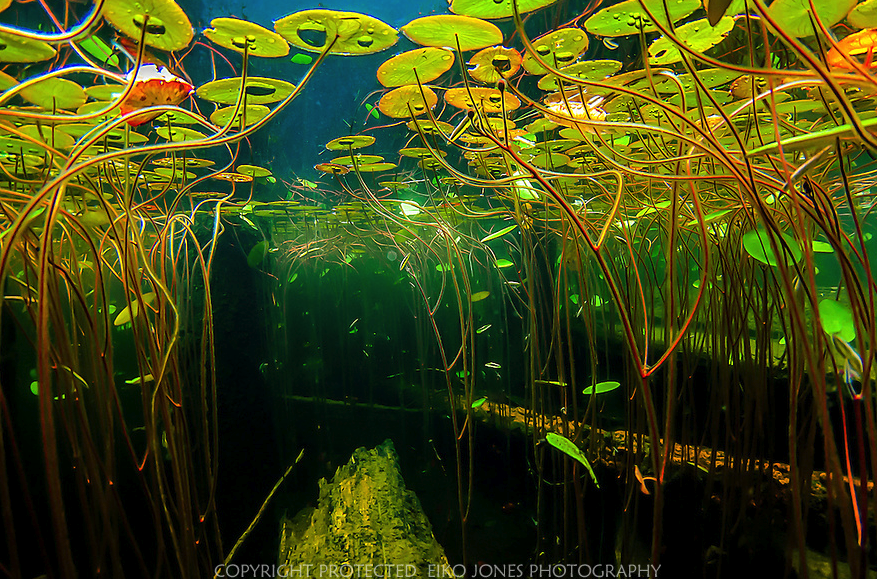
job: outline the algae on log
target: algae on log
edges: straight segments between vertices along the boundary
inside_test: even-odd
[[[374,449],[357,448],[347,464],[338,468],[331,482],[321,479],[317,508],[304,509],[292,520],[282,518],[279,560],[280,568],[298,570],[307,568],[309,577],[337,576],[340,565],[365,566],[381,569],[402,565],[418,577],[453,577],[444,552],[433,535],[431,526],[415,494],[406,488],[398,466],[398,458],[390,439]]]

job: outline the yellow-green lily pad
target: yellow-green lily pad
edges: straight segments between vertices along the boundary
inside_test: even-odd
[[[166,51],[175,51],[183,49],[192,41],[194,34],[191,23],[183,10],[172,0],[105,0],[102,14],[115,28],[128,37],[139,41],[145,28],[145,44]]]
[[[677,36],[684,41],[689,48],[696,52],[702,53],[718,44],[728,35],[735,25],[734,18],[725,16],[715,26],[711,26],[705,18],[684,24],[676,29]],[[655,65],[663,66],[681,61],[683,56],[681,49],[674,42],[663,36],[653,42],[649,48],[650,62]]]
[[[784,33],[799,38],[810,37],[817,33],[818,29],[811,20],[811,13],[810,0],[775,0],[767,9],[767,14],[781,26]],[[822,24],[828,28],[841,21],[856,6],[856,0],[813,0],[813,5]]]
[[[617,37],[638,34],[641,28],[645,33],[656,32],[657,28],[644,11],[640,2],[644,2],[651,13],[662,20],[662,25],[668,26],[671,20],[675,22],[689,15],[701,7],[701,0],[666,0],[669,13],[664,10],[664,0],[626,0],[601,10],[592,16],[585,22],[584,27],[589,33],[604,37]]]
[[[331,44],[330,54],[359,55],[375,53],[391,47],[398,41],[398,32],[390,26],[374,17],[354,12],[348,12],[320,9],[297,12],[275,22],[275,30],[292,45],[311,52],[321,52]]]
[[[248,77],[245,86],[247,104],[268,104],[280,101],[290,95],[295,89],[294,85],[282,80],[260,77]],[[217,103],[230,105],[236,103],[241,86],[241,77],[214,80],[199,87],[195,92],[198,97]]]
[[[433,15],[416,19],[401,28],[402,32],[413,42],[425,46],[456,48],[459,41],[459,47],[461,51],[476,50],[503,43],[503,34],[497,26],[481,19],[457,15]]]
[[[252,125],[261,120],[270,113],[270,109],[265,105],[249,104],[245,107],[241,107],[238,111],[233,123],[231,127],[236,127],[240,125],[241,120],[243,117],[245,126]],[[215,124],[222,126],[227,125],[236,108],[235,105],[218,109],[211,114],[210,121]]]
[[[23,90],[19,94],[26,100],[48,110],[58,109],[69,110],[76,109],[86,102],[87,96],[84,90],[75,82],[62,78],[54,77],[39,82]]]
[[[587,34],[579,28],[562,28],[544,35],[532,41],[534,50],[544,62],[551,66],[559,68],[572,64],[576,58],[587,50],[589,43]],[[533,74],[541,75],[547,73],[548,69],[541,65],[529,50],[524,56],[522,64],[525,70]]]
[[[377,79],[384,87],[396,87],[411,84],[430,82],[445,73],[452,67],[455,60],[454,53],[447,49],[434,47],[425,47],[401,53],[392,57],[383,63],[377,70]]]
[[[47,43],[41,41],[24,38],[5,32],[0,32],[0,62],[24,63],[44,61],[54,57],[57,53],[55,49]]]
[[[210,24],[212,28],[204,29],[204,35],[213,42],[223,47],[242,53],[246,50],[247,54],[251,56],[272,57],[281,57],[289,54],[289,46],[282,36],[259,25],[251,22],[234,18],[214,18]]]
[[[495,19],[508,18],[513,16],[511,0],[451,0],[449,9],[455,14],[487,19]],[[520,14],[531,12],[554,4],[558,0],[516,0],[517,7]]]

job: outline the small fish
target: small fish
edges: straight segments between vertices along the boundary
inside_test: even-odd
[[[854,396],[858,395],[853,390],[853,385],[855,381],[861,382],[863,370],[863,362],[859,353],[846,341],[835,334],[831,335],[832,342],[838,352],[844,359],[842,371],[846,385]]]
[[[486,331],[492,327],[492,324],[485,324],[476,330],[476,334],[480,334]]]
[[[485,367],[493,369],[500,369],[501,367],[500,363],[494,362],[487,362],[489,363],[485,363]]]
[[[408,263],[411,256],[411,254],[410,253],[405,255],[405,256],[401,262],[399,268],[400,271],[403,271]]]

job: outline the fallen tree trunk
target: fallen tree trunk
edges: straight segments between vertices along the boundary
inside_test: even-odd
[[[302,510],[293,520],[282,518],[278,577],[453,577],[445,555],[432,533],[432,528],[415,494],[406,488],[398,466],[398,459],[391,440],[387,440],[373,450],[358,448],[347,464],[338,468],[330,483],[321,478],[317,507]]]

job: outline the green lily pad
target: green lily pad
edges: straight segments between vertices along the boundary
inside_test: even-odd
[[[800,38],[813,36],[816,32],[810,15],[811,9],[811,0],[775,0],[767,9],[767,14],[781,25],[784,33]],[[820,20],[825,27],[829,28],[844,18],[856,6],[856,0],[813,0],[813,5]]]
[[[744,248],[750,256],[764,264],[772,266],[778,266],[778,261],[774,254],[770,244],[770,233],[763,229],[759,229],[748,232],[743,236],[742,241]],[[797,241],[792,237],[786,234],[781,234],[782,238],[788,246],[789,251],[786,255],[786,265],[799,262],[803,255]]]
[[[856,334],[852,311],[848,305],[832,299],[824,299],[819,302],[818,307],[820,319],[823,329],[828,335],[837,335],[842,339],[848,342],[855,340]]]

